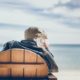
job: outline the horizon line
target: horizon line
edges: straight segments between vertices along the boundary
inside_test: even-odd
[[[79,44],[71,43],[66,44],[68,43],[54,43],[56,44],[52,43],[48,45],[51,46],[62,46],[60,45],[65,46],[65,45],[68,46],[70,45],[73,46],[71,45],[76,46],[80,46],[80,42]],[[3,46],[5,44],[0,44],[0,46]]]

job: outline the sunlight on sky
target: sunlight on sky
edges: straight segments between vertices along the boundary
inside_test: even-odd
[[[45,31],[48,36],[48,42],[54,44],[80,44],[80,0],[0,0],[0,45],[4,44],[5,42],[13,40],[20,40],[24,39],[24,33],[25,29],[26,29],[31,26],[36,26],[40,28],[45,30]],[[58,78],[58,80],[80,80],[80,69],[79,71],[75,70],[72,71],[68,70],[60,70],[59,73],[55,74]],[[60,55],[61,57],[62,56],[59,51],[59,56],[58,58],[60,59]],[[71,48],[68,49],[66,49],[68,54],[69,49],[70,49],[71,52]],[[55,57],[56,57],[55,53],[55,49],[53,52]],[[73,61],[73,59],[71,55],[70,59],[72,59],[72,63]],[[74,54],[75,52],[76,54],[75,49],[74,48]],[[75,55],[73,54],[75,58]],[[66,57],[65,55],[64,59]],[[66,61],[64,60],[63,60],[64,62]],[[62,65],[61,62],[60,65]],[[69,56],[68,59],[69,61]],[[75,59],[76,60],[79,58]],[[62,57],[61,58],[62,59],[63,59]],[[73,67],[72,65],[71,67]],[[72,50],[73,52],[73,49]]]
[[[14,40],[19,40],[24,39],[24,30],[30,26],[37,26],[43,29],[44,29],[47,34],[49,39],[49,43],[60,44],[80,44],[80,34],[79,36],[80,32],[80,1],[78,0],[0,0],[0,34],[1,40],[0,38],[0,43],[3,43],[7,41]]]

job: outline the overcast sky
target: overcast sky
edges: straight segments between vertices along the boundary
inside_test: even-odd
[[[0,43],[4,43],[11,40],[19,40],[24,39],[24,30],[30,26],[37,26],[43,29],[44,29],[47,34],[49,39],[49,43],[58,44],[80,44],[80,0],[0,0]]]

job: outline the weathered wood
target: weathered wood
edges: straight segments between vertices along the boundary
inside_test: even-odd
[[[0,80],[50,80],[47,78],[35,78],[37,77],[33,78],[29,78],[17,77],[0,77]]]
[[[41,56],[29,50],[21,49],[11,49],[4,51],[0,52],[0,77],[44,77],[48,75],[48,68],[47,64]]]
[[[47,64],[42,57],[31,51],[23,49],[8,49],[10,50],[0,52],[0,80],[57,80],[57,79],[53,74],[49,74],[48,76],[48,68]],[[46,76],[48,77],[45,77]]]

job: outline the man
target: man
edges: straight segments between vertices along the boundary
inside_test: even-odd
[[[49,69],[49,73],[50,73],[54,71],[58,71],[58,68],[53,58],[54,58],[54,57],[50,51],[49,50],[46,42],[47,36],[48,35],[45,35],[44,31],[39,30],[39,28],[35,27],[30,27],[26,30],[25,31],[25,35],[24,33],[25,39],[26,40],[21,40],[20,42],[18,41],[12,41],[8,42],[5,44],[4,45],[3,51],[9,49],[17,48],[26,49],[30,50],[36,53],[37,54],[39,54],[43,59],[44,57],[44,59],[47,63]]]

